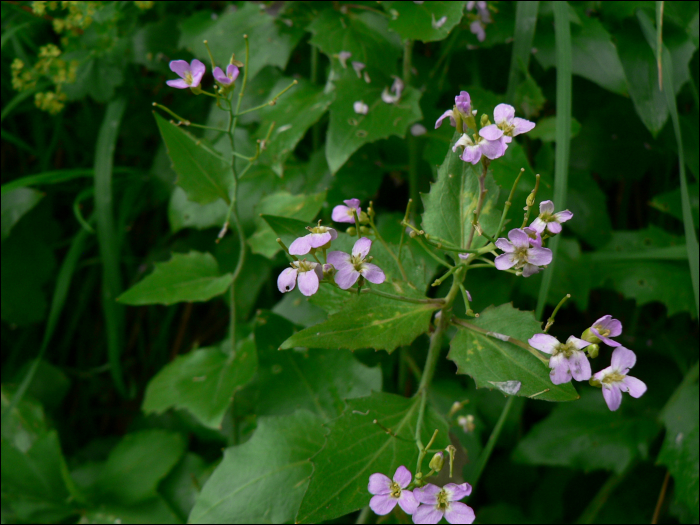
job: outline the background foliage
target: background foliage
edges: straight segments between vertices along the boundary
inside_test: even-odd
[[[435,181],[453,135],[451,127],[431,128],[459,90],[467,90],[481,113],[507,101],[538,127],[509,146],[506,156],[493,164],[490,198],[501,208],[521,167],[525,171],[508,218],[517,222],[536,173],[541,175],[540,195],[574,212],[548,271],[525,280],[506,273],[467,281],[480,327],[507,333],[506,318],[531,335],[566,292],[573,297],[559,313],[552,334],[562,337],[579,332],[606,313],[623,320],[622,343],[638,352],[636,375],[650,386],[645,396],[611,414],[592,389],[579,388],[579,401],[557,403],[516,397],[494,451],[470,499],[480,522],[585,522],[698,522],[698,4],[691,2],[568,2],[570,50],[557,39],[551,2],[489,2],[491,16],[482,43],[470,29],[477,11],[464,12],[465,2],[217,2],[205,3],[3,2],[2,8],[2,522],[310,522],[355,520],[369,499],[366,476],[415,461],[415,443],[393,438],[361,414],[370,413],[398,433],[417,424],[416,371],[424,359],[432,306],[401,302],[392,333],[378,333],[353,319],[357,337],[338,340],[340,297],[325,289],[308,301],[296,291],[281,297],[274,281],[287,262],[274,239],[289,240],[346,198],[374,200],[380,232],[389,242],[398,244],[406,202],[411,196],[430,225],[433,192],[445,191]],[[173,126],[165,113],[152,114],[154,101],[189,119],[213,127],[226,126],[210,98],[167,88],[170,59],[206,59],[205,38],[219,64],[244,53],[243,34],[250,39],[249,85],[242,110],[264,104],[296,78],[298,84],[273,105],[241,117],[236,133],[237,152],[250,157],[275,122],[268,147],[239,183],[239,213],[247,239],[245,263],[235,284],[236,350],[231,352],[227,294],[240,255],[235,234],[216,242],[228,211],[231,149],[217,132]],[[424,442],[437,427],[443,448],[450,440],[460,448],[458,475],[473,483],[487,439],[505,403],[504,394],[479,380],[481,363],[459,359],[480,336],[460,331],[438,366],[424,427]],[[429,288],[438,267],[418,246],[406,254],[412,286],[394,291],[409,297],[445,295],[446,287]],[[379,97],[397,75],[408,84],[399,105],[384,104]],[[465,402],[458,415],[473,415],[475,428],[466,433],[448,413],[454,401]],[[399,286],[399,270],[377,242],[372,253]],[[365,64],[370,83],[338,60],[341,50]],[[362,295],[358,316],[386,312],[386,304]],[[577,396],[570,385],[549,391],[545,399],[562,402]],[[364,117],[351,110],[357,99],[371,107]],[[494,356],[513,351],[505,342],[490,349]],[[447,235],[460,236],[450,224],[438,225]]]

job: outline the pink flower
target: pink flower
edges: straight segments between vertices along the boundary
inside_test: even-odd
[[[621,347],[620,343],[611,339],[611,337],[616,337],[622,334],[622,326],[621,322],[610,315],[605,315],[593,323],[589,330],[594,337],[612,347]],[[600,341],[592,340],[591,342],[596,343]],[[585,336],[585,331],[584,333],[584,338],[588,340],[589,338]]]
[[[304,296],[310,296],[314,294],[318,291],[320,281],[323,277],[322,266],[315,262],[309,262],[305,261],[294,261],[290,263],[291,267],[282,271],[277,280],[278,289],[283,293],[293,290],[298,279],[299,289]]]
[[[611,366],[604,369],[594,375],[591,381],[592,384],[602,386],[602,392],[607,405],[611,411],[617,410],[621,404],[622,392],[628,392],[632,397],[637,398],[641,397],[646,391],[647,387],[644,382],[634,377],[627,375],[628,371],[636,364],[636,356],[634,352],[622,346],[618,346],[613,352],[611,360]]]
[[[463,146],[464,148],[461,158],[463,161],[471,163],[475,165],[480,161],[482,155],[492,160],[504,156],[507,146],[505,139],[501,137],[495,140],[489,140],[480,135],[473,135],[473,141],[465,132],[457,141],[453,147],[453,151],[456,151],[459,146]]]
[[[369,281],[376,284],[382,284],[385,280],[385,274],[378,266],[364,261],[370,250],[372,241],[365,237],[361,237],[354,245],[352,251],[352,256],[346,253],[338,251],[328,252],[327,261],[332,264],[336,269],[335,281],[341,289],[347,289],[354,285],[361,275]]]
[[[514,116],[515,111],[514,107],[507,104],[498,104],[494,110],[494,119],[495,123],[484,127],[480,131],[480,135],[489,140],[496,140],[505,136],[505,142],[510,143],[513,137],[530,131],[535,127],[535,123]]]
[[[554,384],[561,384],[571,381],[572,376],[577,381],[589,380],[591,376],[591,368],[587,357],[582,349],[589,345],[589,342],[570,336],[565,344],[561,344],[555,337],[547,334],[536,334],[527,341],[533,347],[545,353],[552,355],[549,362],[550,371],[550,378]]]
[[[514,267],[517,269],[522,269],[522,276],[527,277],[539,272],[541,266],[548,264],[552,261],[552,252],[548,248],[544,248],[540,246],[531,245],[531,240],[527,233],[521,229],[513,229],[508,234],[509,241],[504,238],[499,238],[494,245],[506,253],[498,256],[495,260],[495,265],[498,270],[505,270]]]
[[[206,68],[203,63],[196,59],[193,59],[190,65],[185,60],[175,60],[170,62],[169,66],[172,71],[180,76],[181,79],[168,80],[165,84],[178,89],[184,89],[198,87],[205,72]]]
[[[568,210],[566,210],[554,213],[554,203],[550,200],[540,202],[540,214],[532,223],[530,227],[540,233],[542,233],[546,230],[552,234],[559,234],[562,230],[561,223],[568,221],[573,217],[573,213]]]
[[[459,112],[463,118],[471,117],[471,102],[469,93],[465,91],[461,91],[460,94],[455,97],[455,104],[454,109],[447,110],[436,120],[435,129],[439,128],[445,118],[449,117],[451,126],[456,127],[456,121],[454,115],[455,108]],[[463,131],[466,130],[466,124]]]
[[[229,64],[226,69],[226,74],[217,66],[213,71],[213,75],[216,81],[223,85],[230,85],[235,82],[239,75],[239,68],[233,64]]]
[[[392,511],[397,504],[408,514],[413,514],[419,504],[416,500],[412,492],[404,489],[411,483],[412,476],[409,470],[405,466],[400,466],[396,471],[393,477],[393,481],[383,474],[379,473],[372,474],[369,479],[368,491],[375,496],[371,498],[369,505],[372,511],[379,515],[385,515]]]
[[[293,241],[289,248],[289,253],[292,255],[304,255],[310,252],[312,248],[319,248],[329,243],[337,238],[337,233],[335,229],[323,226],[321,226],[319,220],[319,225],[309,229],[310,233]]]
[[[451,524],[472,524],[475,519],[475,514],[472,508],[458,501],[471,494],[472,488],[467,482],[459,485],[451,483],[441,488],[431,484],[414,490],[414,496],[421,504],[412,516],[413,522],[417,524],[437,524],[443,517]]]
[[[348,200],[344,200],[345,206],[341,205],[335,206],[332,212],[332,220],[336,222],[349,223],[355,223],[353,212],[353,208],[359,219],[361,211],[359,199],[350,199]]]

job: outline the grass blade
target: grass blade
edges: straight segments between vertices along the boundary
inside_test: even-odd
[[[538,13],[539,1],[518,1],[516,9],[516,14],[514,38],[506,99],[507,103],[513,103],[517,86],[522,77],[522,73],[528,70],[529,63],[535,32]]]
[[[126,107],[126,99],[117,99],[109,102],[98,136],[95,154],[94,176],[95,206],[99,248],[102,262],[103,273],[102,292],[102,303],[106,326],[110,369],[115,386],[122,395],[126,394],[120,360],[123,340],[123,307],[114,301],[120,293],[122,285],[119,264],[119,246],[114,224],[112,185],[113,161],[120,122]]]
[[[19,178],[2,185],[0,191],[2,195],[8,192],[18,188],[29,186],[60,183],[80,178],[94,177],[94,168],[78,168],[76,169],[71,169],[48,171]],[[113,168],[113,174],[136,174],[141,173],[136,169],[123,167]]]
[[[554,189],[554,202],[557,209],[565,209],[567,192],[571,131],[572,83],[572,51],[569,15],[569,6],[567,2],[552,2],[554,13],[555,27],[556,61],[556,139]],[[553,261],[544,273],[539,293],[535,315],[537,319],[541,319],[547,299],[553,276],[560,236],[555,236],[549,246],[553,253]]]

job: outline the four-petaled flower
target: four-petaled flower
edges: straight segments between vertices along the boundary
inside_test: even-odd
[[[441,488],[432,484],[414,490],[414,496],[421,504],[413,514],[412,519],[415,524],[437,524],[443,516],[450,524],[471,524],[476,519],[473,509],[467,505],[458,501],[471,494],[472,488],[467,482],[459,485],[451,483]]]
[[[532,223],[530,227],[542,234],[546,230],[552,234],[559,234],[562,230],[561,223],[568,221],[573,217],[573,213],[568,210],[564,210],[556,213],[554,213],[554,203],[550,200],[540,202],[540,214]]]
[[[310,296],[318,291],[320,280],[323,279],[323,269],[321,265],[315,262],[304,261],[295,261],[291,262],[291,268],[287,268],[281,272],[277,281],[278,289],[283,293],[293,290],[298,279],[299,289],[304,296]]]
[[[336,269],[335,281],[341,289],[347,289],[354,285],[361,275],[369,281],[376,284],[382,284],[385,280],[385,274],[378,266],[364,261],[370,250],[372,241],[365,237],[361,237],[354,245],[352,251],[352,255],[338,251],[329,252],[327,256],[327,261],[332,264]]]
[[[510,143],[513,137],[530,131],[535,127],[535,123],[514,116],[515,112],[514,107],[507,104],[498,104],[494,110],[494,117],[495,123],[484,127],[479,131],[480,135],[488,140],[496,140],[504,137],[505,143]]]
[[[174,60],[170,62],[169,66],[172,71],[180,76],[182,78],[166,81],[166,85],[179,89],[184,89],[198,87],[205,72],[206,68],[202,62],[196,59],[193,59],[190,65],[184,60]]]
[[[335,206],[332,212],[332,220],[336,222],[347,223],[355,223],[353,212],[354,209],[359,219],[361,211],[359,199],[350,199],[348,200],[344,200],[345,205],[339,205]]]
[[[552,383],[556,385],[568,382],[573,378],[578,381],[588,380],[591,376],[591,368],[587,357],[582,350],[591,343],[572,336],[568,338],[566,343],[562,344],[553,336],[546,334],[536,334],[527,341],[533,347],[552,356],[549,361],[549,366],[551,369],[550,376]]]
[[[223,85],[230,85],[235,82],[239,75],[239,68],[233,64],[229,64],[226,69],[225,75],[220,67],[216,67],[213,71],[213,75],[216,81]]]
[[[617,410],[621,404],[622,392],[628,392],[632,397],[637,398],[641,397],[646,391],[647,387],[644,382],[634,377],[627,375],[628,371],[636,364],[636,356],[634,352],[622,346],[618,346],[612,353],[611,366],[604,369],[594,375],[591,381],[591,383],[597,386],[602,386],[602,392],[607,405],[611,411]]]
[[[538,272],[541,266],[549,264],[552,260],[552,252],[547,248],[531,245],[530,238],[526,232],[521,229],[513,229],[508,234],[509,241],[504,238],[499,238],[495,243],[498,248],[506,253],[498,256],[495,260],[495,265],[498,270],[506,270],[511,268],[522,269],[522,276],[528,277]]]
[[[587,336],[586,332],[584,332],[584,338],[594,343],[597,343],[601,341],[612,347],[621,347],[620,343],[611,339],[611,337],[616,337],[622,334],[622,326],[621,322],[610,315],[605,315],[593,323],[593,324],[588,330],[593,337]]]
[[[392,480],[383,474],[379,473],[372,474],[369,479],[368,490],[373,496],[370,501],[369,505],[372,511],[379,515],[385,515],[392,511],[397,504],[408,514],[413,514],[420,504],[416,500],[412,491],[404,490],[411,482],[412,476],[409,470],[405,466],[400,466],[396,471]]]
[[[465,118],[472,116],[471,111],[471,102],[469,93],[465,91],[461,91],[459,95],[455,97],[455,104],[456,110],[460,112],[462,117]],[[442,114],[437,120],[435,124],[435,129],[439,128],[445,118],[449,117],[451,126],[456,127],[456,122],[454,113],[454,109],[449,109]],[[462,127],[466,129],[466,126]],[[464,129],[459,131],[464,131]]]
[[[312,248],[319,248],[329,243],[337,238],[337,233],[335,229],[323,226],[320,226],[320,220],[318,225],[314,227],[307,227],[310,233],[293,241],[289,248],[289,253],[292,255],[304,255],[310,252]]]
[[[456,151],[459,146],[463,146],[464,148],[461,158],[463,161],[471,163],[475,165],[481,160],[482,155],[492,160],[504,156],[507,146],[504,136],[494,140],[489,140],[483,137],[480,133],[473,135],[473,141],[466,132],[457,140],[453,147],[453,151]]]

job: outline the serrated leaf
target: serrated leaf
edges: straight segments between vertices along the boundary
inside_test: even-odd
[[[156,263],[154,271],[149,275],[117,298],[120,303],[132,305],[155,304],[163,304],[167,305],[179,302],[188,302],[205,301],[225,292],[232,283],[232,274],[221,274],[216,259],[209,253],[192,252],[185,254],[174,253],[169,261],[162,263]]]
[[[203,139],[195,137],[174,124],[169,122],[156,113],[155,119],[165,144],[174,169],[178,176],[176,182],[186,193],[189,200],[201,204],[207,204],[220,199],[229,202],[228,190],[234,182],[230,164],[221,157],[210,147],[204,147]]]
[[[314,473],[296,518],[296,523],[322,523],[367,506],[371,497],[367,490],[368,477],[374,473],[382,473],[391,477],[399,466],[403,465],[413,472],[416,464],[418,453],[415,441],[415,434],[421,397],[408,398],[386,393],[374,393],[368,397],[349,400],[346,409],[340,417],[328,424],[329,430],[324,447],[313,459]],[[447,422],[428,405],[420,432],[423,443],[427,443],[434,431],[439,430],[433,446],[436,450],[449,445]],[[382,425],[374,424],[375,420]]]
[[[450,343],[448,358],[457,365],[458,373],[468,374],[475,380],[477,388],[493,388],[493,382],[517,381],[521,382],[521,388],[517,391],[518,396],[550,401],[570,401],[578,398],[576,391],[570,383],[554,386],[549,376],[550,368],[526,350],[511,343],[479,332],[461,328]],[[525,342],[536,333],[541,333],[541,324],[535,320],[533,313],[516,310],[511,303],[488,308],[481,313],[480,317],[469,322],[474,326],[487,331],[512,337]]]
[[[517,461],[537,465],[568,467],[587,471],[603,469],[621,473],[637,458],[646,459],[650,444],[658,432],[657,424],[647,417],[625,415],[624,412],[611,412],[605,404],[600,391],[590,391],[579,402],[556,406],[548,417],[536,424],[518,444],[513,456]]]
[[[44,194],[31,188],[24,187],[3,193],[0,199],[1,221],[1,237],[3,241],[9,236],[10,232],[17,222],[40,201]]]
[[[223,417],[231,402],[235,393],[252,379],[257,367],[257,356],[255,342],[249,338],[238,343],[235,354],[230,353],[230,341],[225,341],[217,346],[195,350],[168,363],[148,384],[142,408],[147,413],[161,413],[170,408],[179,408],[189,410],[203,425],[213,428],[220,428]]]
[[[222,461],[204,486],[190,515],[188,523],[284,523],[292,521],[307,487],[312,468],[309,458],[323,446],[324,432],[321,419],[307,411],[299,411],[291,415],[276,417],[260,417],[253,437],[243,445],[226,449]]]
[[[386,350],[390,353],[397,347],[410,344],[416,337],[427,331],[432,313],[440,306],[436,303],[408,303],[369,294],[363,294],[350,299],[338,313],[330,315],[326,322],[305,329],[288,338],[282,345],[282,350],[297,347],[356,350],[363,348],[373,348],[377,350]]]
[[[460,136],[456,132],[444,161],[438,170],[437,181],[432,185],[430,193],[422,195],[425,212],[422,216],[422,226],[426,233],[443,239],[458,247],[465,248],[472,228],[471,222],[477,206],[480,190],[478,181],[480,166],[476,167],[460,159],[459,152],[452,152],[452,146]],[[501,214],[497,208],[499,189],[491,175],[487,174],[485,185],[488,192],[483,205],[479,221],[485,232],[491,235],[495,234]],[[475,234],[473,247],[485,244],[485,239]]]
[[[391,86],[393,80],[375,75],[370,84],[359,78],[352,72],[345,71],[341,78],[335,81],[336,95],[330,110],[330,121],[326,141],[326,157],[332,174],[340,169],[355,151],[365,144],[393,136],[404,137],[409,126],[422,118],[422,114],[419,104],[420,92],[410,86],[405,88],[399,101],[395,103],[386,103],[381,98],[382,90]],[[354,104],[359,100],[369,107],[366,115],[355,113]]]
[[[658,462],[667,466],[674,479],[676,500],[686,506],[697,522],[698,516],[698,505],[700,500],[698,440],[699,436],[698,402],[699,394],[698,384],[691,384],[682,389],[660,416],[666,428],[666,433],[662,447],[658,457]]]
[[[452,29],[461,21],[464,11],[465,1],[456,1],[408,2],[398,2],[383,2],[382,6],[393,16],[389,23],[389,29],[398,33],[402,39],[420,40],[424,42],[437,41],[446,38]]]
[[[257,316],[255,333],[260,356],[260,363],[256,384],[259,390],[256,414],[267,415],[278,415],[291,413],[298,409],[305,409],[315,413],[326,421],[340,415],[344,407],[344,400],[370,395],[372,391],[382,391],[382,375],[379,367],[370,368],[358,362],[350,352],[317,350],[297,351],[279,351],[279,347],[294,331],[295,325],[281,317],[270,312],[262,312]]]

